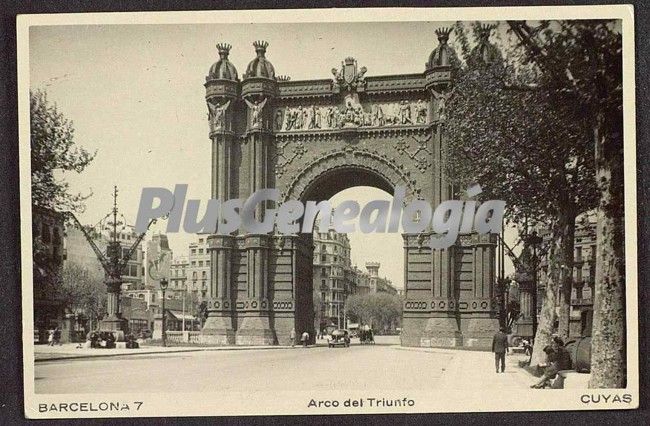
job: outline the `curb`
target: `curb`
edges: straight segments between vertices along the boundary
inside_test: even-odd
[[[163,351],[157,350],[150,350],[140,351],[136,349],[134,352],[126,353],[111,353],[92,355],[88,354],[84,354],[65,356],[49,357],[34,359],[34,363],[43,362],[89,359],[125,356],[140,355],[163,354],[169,354],[190,352],[225,351],[268,350],[294,349],[298,348],[302,349],[302,347],[291,348],[290,346],[277,346],[257,347],[235,346],[229,347],[212,347],[188,348],[173,350],[167,350]],[[306,347],[309,349],[321,347],[317,345],[310,345]]]

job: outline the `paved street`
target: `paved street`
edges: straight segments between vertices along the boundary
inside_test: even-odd
[[[212,391],[217,387],[221,390],[249,391],[298,390],[365,390],[369,389],[418,390],[434,388],[490,388],[519,389],[527,387],[533,381],[526,373],[515,367],[517,356],[510,356],[507,374],[496,374],[493,370],[493,357],[492,353],[432,349],[402,348],[392,345],[360,345],[354,342],[351,347],[330,349],[325,346],[266,350],[212,350],[177,353],[163,353],[36,362],[36,393],[87,393],[138,392],[189,392]]]

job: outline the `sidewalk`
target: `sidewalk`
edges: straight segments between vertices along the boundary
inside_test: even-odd
[[[440,382],[440,387],[444,389],[456,388],[461,389],[484,389],[503,390],[526,389],[539,380],[517,365],[520,360],[528,359],[526,355],[509,353],[506,357],[506,368],[504,373],[495,373],[494,354],[490,352],[472,351],[449,349],[404,347],[395,346],[396,350],[408,350],[452,355],[452,359],[445,370]]]
[[[204,346],[166,346],[168,347],[142,345],[137,349],[77,349],[77,343],[69,343],[59,346],[35,345],[34,350],[35,362],[51,361],[58,360],[88,358],[105,357],[129,355],[162,354],[168,353],[212,351],[253,350],[268,350],[291,349],[291,346],[212,346],[208,347]],[[307,347],[309,348],[316,347],[314,344]]]

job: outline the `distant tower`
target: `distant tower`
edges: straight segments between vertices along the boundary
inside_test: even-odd
[[[145,288],[150,289],[158,289],[159,285],[158,279],[154,279],[150,274],[150,268],[157,264],[162,265],[162,269],[157,269],[158,274],[169,279],[171,275],[170,271],[171,261],[173,254],[169,246],[167,235],[158,233],[153,235],[151,240],[147,242],[146,261],[146,265]]]
[[[369,274],[370,278],[369,280],[370,290],[371,293],[377,293],[378,275],[378,271],[380,267],[380,262],[366,262],[366,268]]]
[[[378,262],[366,262],[365,266],[368,272],[371,277],[378,277],[378,271],[380,267],[380,263]]]

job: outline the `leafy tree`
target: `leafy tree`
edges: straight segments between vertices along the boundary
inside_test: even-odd
[[[362,295],[354,295],[347,298],[345,306],[346,313],[349,317],[362,323],[368,324],[375,328],[379,328],[385,330],[391,328],[401,316],[402,312],[402,301],[398,296],[389,294],[384,292],[370,293]]]
[[[553,90],[547,86],[543,73],[525,65],[522,50],[510,45],[506,62],[497,48],[488,39],[489,28],[473,26],[474,35],[478,42],[467,55],[467,65],[455,83],[454,95],[448,103],[449,117],[444,128],[448,135],[445,155],[454,161],[448,161],[449,174],[458,189],[475,182],[481,183],[484,198],[506,200],[506,215],[509,221],[521,228],[524,223],[533,221],[550,226],[553,244],[549,252],[548,280],[537,334],[533,363],[541,360],[541,349],[550,342],[554,322],[556,294],[562,289],[560,301],[560,335],[568,336],[575,222],[577,214],[595,207],[597,198],[596,188],[592,178],[594,172],[593,153],[589,127],[585,125],[581,112],[555,101]],[[520,58],[521,67],[513,58]]]
[[[73,123],[67,119],[58,111],[56,106],[49,103],[45,92],[38,90],[30,93],[31,162],[32,176],[32,204],[58,211],[66,210],[78,212],[83,211],[84,203],[92,194],[85,195],[70,193],[69,184],[59,176],[68,172],[81,173],[90,163],[96,155],[75,145]]]
[[[56,286],[58,299],[62,301],[65,308],[75,314],[82,315],[95,322],[103,318],[106,312],[106,306],[107,300],[105,286],[102,279],[90,273],[87,268],[75,263],[66,262],[63,267]]]
[[[595,172],[591,175],[597,185],[599,196],[597,219],[597,242],[590,388],[620,388],[626,385],[625,305],[624,205],[622,53],[622,37],[618,28],[620,21],[604,21],[576,20],[559,22],[554,27],[545,21],[534,29],[525,22],[510,22],[510,26],[520,39],[526,50],[528,60],[538,65],[545,75],[547,85],[555,103],[578,112],[590,135],[589,141],[595,153]]]
[[[360,323],[369,322],[370,320],[368,308],[367,299],[364,295],[355,294],[347,297],[344,308],[347,316],[352,320]]]

